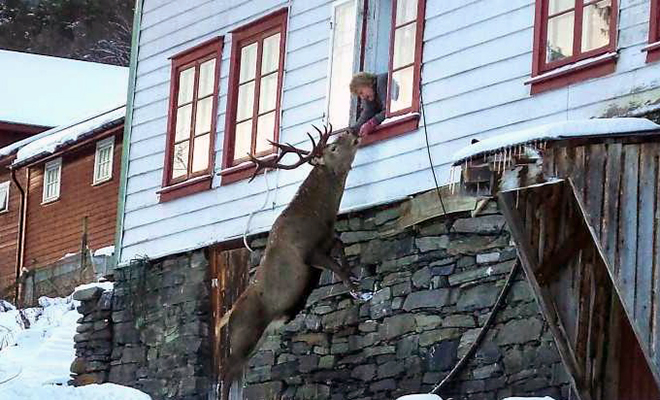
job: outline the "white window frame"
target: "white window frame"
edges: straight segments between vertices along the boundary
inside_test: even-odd
[[[4,213],[9,211],[9,205],[10,185],[10,181],[8,181],[0,183],[0,192],[5,191],[6,191],[6,197],[5,204],[4,208],[0,208],[0,213]]]
[[[359,71],[360,57],[360,50],[359,45],[362,32],[363,9],[362,4],[363,2],[359,0],[336,0],[331,7],[331,17],[330,19],[328,59],[327,77],[324,116],[324,122],[328,122],[330,117],[330,106],[332,75],[332,56],[333,58],[335,20],[337,8],[347,3],[353,3],[355,8],[355,30],[354,45],[353,64],[352,73]],[[350,111],[349,120],[346,125],[349,126],[354,123],[356,119],[357,101],[356,97],[351,95],[350,104]],[[343,127],[333,127],[336,128],[345,128]]]
[[[42,204],[43,204],[55,201],[59,199],[61,190],[62,162],[62,157],[55,159],[48,162],[44,165],[43,186]],[[51,197],[47,197],[47,190],[48,184],[47,179],[49,170],[53,170],[57,170],[56,191]]]
[[[97,185],[108,181],[112,179],[113,174],[114,144],[114,135],[105,139],[98,141],[96,145],[95,159],[94,163],[93,180],[93,185]],[[108,175],[104,176],[99,176],[100,166],[100,156],[102,151],[108,149],[110,149],[108,169]]]

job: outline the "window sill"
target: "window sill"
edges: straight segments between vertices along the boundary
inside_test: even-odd
[[[375,142],[381,141],[416,130],[419,125],[420,113],[410,113],[408,114],[383,120],[383,123],[376,127],[374,131],[361,139],[361,145],[364,146],[369,145]]]
[[[109,182],[112,181],[112,175],[111,177],[105,178],[101,180],[96,181],[92,183],[92,186],[99,186]]]
[[[58,197],[43,200],[41,203],[42,206],[48,205],[56,202],[60,199],[59,195]]]
[[[555,69],[534,77],[524,83],[531,85],[531,94],[535,94],[550,90],[567,86],[571,84],[590,79],[603,76],[614,72],[618,55],[616,52],[611,52],[596,57],[571,64]]]
[[[654,62],[660,60],[660,41],[655,41],[657,42],[651,43],[643,48],[642,47],[642,52],[646,52],[647,54],[646,58],[646,62]]]
[[[163,188],[157,192],[160,196],[159,200],[161,203],[173,200],[189,195],[208,190],[211,189],[212,175],[205,175],[169,186]]]
[[[217,174],[221,176],[221,185],[225,185],[249,178],[250,178],[256,169],[256,165],[251,161],[247,161],[242,163],[235,166],[228,167],[222,170]],[[277,156],[277,154],[271,154],[258,159],[265,161],[274,160]],[[263,170],[259,172],[263,174]]]

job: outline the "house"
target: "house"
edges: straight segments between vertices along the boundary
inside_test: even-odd
[[[8,160],[6,174],[12,178],[5,185],[10,195],[8,199],[5,228],[9,230],[6,236],[7,249],[3,264],[3,287],[16,289],[17,281],[20,302],[31,305],[42,295],[61,296],[71,291],[75,286],[106,274],[106,257],[112,257],[116,219],[116,210],[125,107],[121,106],[101,114],[51,129],[28,143],[16,146],[17,152],[3,159]],[[14,293],[6,293],[7,298]]]
[[[344,193],[338,225],[348,256],[367,287],[377,293],[366,305],[348,299],[339,284],[327,273],[299,316],[274,335],[268,336],[245,376],[244,398],[394,398],[398,395],[431,390],[467,352],[488,312],[493,311],[505,276],[516,258],[499,209],[474,197],[454,196],[435,188],[449,182],[453,155],[476,139],[482,140],[558,122],[627,116],[657,118],[660,89],[658,0],[607,0],[595,1],[514,0],[466,1],[404,0],[178,2],[139,0],[137,8],[123,167],[126,173],[120,188],[116,295],[120,314],[112,344],[124,354],[97,377],[136,386],[158,398],[203,397],[215,386],[226,346],[221,331],[213,328],[242,290],[258,260],[271,224],[292,197],[309,169],[267,172],[248,182],[254,167],[244,154],[268,157],[276,151],[265,139],[302,145],[313,124],[345,128],[355,117],[358,107],[346,89],[353,73],[362,70],[389,74],[386,119],[374,133],[364,138]],[[470,398],[500,398],[510,394],[547,394],[561,399],[584,395],[566,364],[526,281],[519,281],[469,370],[461,372],[443,395]],[[251,255],[242,242],[256,249]]]
[[[41,197],[34,194],[35,187],[42,184],[38,181],[43,173],[43,166],[38,163],[44,160],[45,154],[26,163],[23,156],[26,148],[43,147],[46,142],[50,149],[63,133],[78,129],[91,129],[82,135],[86,140],[107,133],[92,131],[88,122],[89,116],[105,115],[108,108],[116,108],[125,102],[127,68],[11,51],[0,50],[0,70],[8,79],[3,80],[3,95],[0,101],[0,204],[0,297],[14,298],[17,293],[15,283],[22,267],[27,269],[41,268],[53,263],[68,253],[80,252],[80,221],[76,221],[77,247],[60,241],[47,258],[42,255],[32,257],[31,265],[24,265],[25,254],[31,247],[46,244],[56,229],[56,221],[45,223],[37,221],[45,215],[41,211]],[[57,213],[64,217],[81,209],[70,204]],[[81,150],[67,149],[67,157],[72,161],[82,156]],[[44,231],[28,235],[30,225]],[[67,145],[81,146],[77,138]],[[89,90],[102,84],[103,90]],[[53,287],[49,286],[47,294],[54,294]],[[80,196],[84,191],[77,194],[69,192],[68,196]],[[104,244],[109,247],[113,242],[107,239]],[[114,112],[118,122],[124,121]],[[121,134],[116,135],[120,145]],[[115,213],[110,206],[107,212]],[[65,150],[58,147],[58,154]],[[29,175],[31,180],[30,186],[27,180]],[[115,204],[114,199],[110,198],[110,203]],[[52,211],[59,206],[49,207]],[[115,177],[114,184],[119,182]]]

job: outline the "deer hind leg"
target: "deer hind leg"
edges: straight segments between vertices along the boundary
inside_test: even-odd
[[[229,355],[226,360],[222,363],[223,389],[223,400],[228,400],[226,396],[229,392],[229,388],[231,384],[239,375],[259,343],[263,333],[271,321],[265,312],[266,308],[262,300],[256,291],[247,289],[239,298],[232,309],[226,330],[228,330],[225,337],[229,339]]]

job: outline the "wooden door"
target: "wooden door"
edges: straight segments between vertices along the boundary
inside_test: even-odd
[[[226,328],[222,329],[218,325],[223,316],[228,312],[247,286],[249,281],[249,251],[244,248],[236,248],[230,249],[217,247],[212,249],[211,264],[213,277],[212,284],[212,304],[214,327],[214,347],[213,351],[214,369],[218,377],[218,383],[222,384],[220,377],[224,362],[228,357],[229,346]],[[232,392],[230,398],[242,398],[241,394]],[[236,385],[239,389],[241,385]]]

